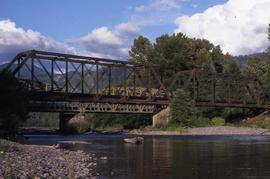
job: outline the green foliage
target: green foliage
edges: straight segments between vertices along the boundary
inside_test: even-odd
[[[129,54],[131,58],[131,61],[141,62],[144,63],[150,60],[148,58],[152,52],[153,48],[152,44],[151,44],[150,40],[142,36],[139,36],[138,38],[134,40],[134,44],[131,48],[131,51],[129,51]]]
[[[166,131],[173,131],[182,133],[186,131],[186,127],[180,125],[175,123],[168,123],[170,124],[157,126],[155,127],[159,130]]]
[[[123,125],[121,124],[111,124],[113,125],[103,127],[99,127],[96,129],[100,130],[111,131],[116,130],[120,130],[124,129]]]
[[[170,82],[172,76],[177,72],[184,70],[199,69],[206,70],[211,72],[216,71],[223,71],[222,66],[226,66],[226,71],[240,71],[233,57],[228,54],[224,55],[221,50],[219,46],[215,46],[208,41],[204,39],[197,39],[189,38],[181,33],[170,35],[163,35],[157,38],[154,44],[151,44],[147,38],[141,36],[135,39],[130,51],[131,61],[142,62],[147,62],[153,64],[156,72],[158,73],[164,83],[166,84]]]
[[[200,116],[197,109],[194,105],[194,103],[187,92],[182,89],[177,89],[174,94],[174,99],[172,104],[171,105],[172,123],[178,125],[186,127],[202,127],[209,126],[210,124],[209,119],[204,117]]]
[[[231,73],[236,75],[240,75],[241,73],[241,71],[237,63],[234,58],[235,57],[230,56],[232,55],[227,54],[225,55],[226,61],[225,59],[223,63],[224,69],[224,71],[228,73]]]
[[[27,119],[28,115],[28,105],[29,99],[27,91],[21,83],[9,72],[5,71],[1,71],[0,74],[0,87],[1,85],[0,92],[0,129],[2,132],[5,131],[3,135],[11,135],[15,134],[17,130],[19,125]]]
[[[206,127],[211,125],[211,123],[209,119],[208,118],[204,118],[199,116],[194,116],[196,117],[191,118],[189,125],[189,127]]]
[[[215,126],[224,126],[226,123],[225,119],[224,119],[221,117],[214,117],[213,119],[212,117],[211,123]]]
[[[69,133],[80,134],[87,132],[89,130],[90,126],[88,122],[83,122],[79,121],[81,122],[76,122],[69,124],[68,129],[68,131]]]
[[[151,124],[151,115],[147,114],[107,114],[98,113],[94,114],[87,114],[87,118],[89,118],[91,124],[91,128],[101,128],[106,129],[110,128],[119,127],[126,129],[139,129],[139,128],[147,126]]]
[[[58,113],[46,112],[38,113],[40,112],[34,112],[36,113],[31,113],[30,112],[29,117],[26,122],[22,124],[22,127],[30,127],[41,128],[58,129],[59,127],[59,115]]]
[[[256,123],[256,127],[267,129],[270,129],[270,121],[259,121]]]
[[[170,107],[171,107],[171,109],[172,119],[173,123],[179,124],[183,126],[192,126],[192,122],[196,117],[196,109],[189,94],[182,89],[177,89],[174,94],[174,98],[173,102]]]
[[[257,56],[255,57],[250,57],[244,67],[243,72],[244,75],[247,76],[255,77],[256,78],[262,83],[263,89],[270,100],[270,83],[269,78],[270,80],[270,59],[269,57]]]

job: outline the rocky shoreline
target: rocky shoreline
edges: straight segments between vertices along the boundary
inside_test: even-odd
[[[22,144],[11,142],[6,140],[0,139],[0,178],[95,178],[95,170],[97,161],[97,157],[93,154],[86,153],[82,151],[70,151],[51,146],[24,145]]]
[[[216,127],[208,127],[190,128],[186,129],[181,132],[175,131],[169,131],[151,130],[134,130],[124,132],[127,134],[140,135],[270,135],[270,129],[259,128],[241,127],[223,126],[220,126]]]

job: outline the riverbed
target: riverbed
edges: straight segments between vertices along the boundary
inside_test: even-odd
[[[144,144],[135,145],[135,144],[124,143],[123,139],[131,135],[79,135],[73,136],[47,135],[28,135],[29,139],[25,142],[28,144],[47,145],[51,145],[56,143],[60,143],[61,147],[70,150],[80,150],[93,154],[97,157],[96,178],[144,178],[148,179],[155,178],[183,178],[187,179],[202,178],[211,179],[222,178],[226,179],[231,178],[270,178],[270,136],[254,135],[234,135],[226,136],[222,135],[214,136],[216,135],[206,136],[202,135],[198,136],[144,136],[145,140]]]

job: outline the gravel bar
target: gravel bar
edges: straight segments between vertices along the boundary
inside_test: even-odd
[[[95,178],[95,171],[97,159],[94,154],[86,153],[82,151],[70,151],[62,149],[57,149],[51,146],[25,145],[4,140],[0,139],[0,178]]]
[[[270,135],[270,131],[269,129],[257,128],[241,127],[221,126],[216,127],[212,126],[214,127],[208,127],[190,128],[186,129],[181,132],[173,131],[168,131],[150,130],[146,131],[140,130],[133,130],[126,132],[126,134],[145,135]]]

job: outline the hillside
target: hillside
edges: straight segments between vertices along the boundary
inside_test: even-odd
[[[248,58],[253,57],[268,57],[268,53],[264,52],[266,53],[257,53],[248,55],[244,55],[236,56],[235,58],[237,62],[241,69],[244,65],[245,65],[248,59]]]

